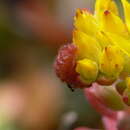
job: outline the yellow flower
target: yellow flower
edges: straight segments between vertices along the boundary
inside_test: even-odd
[[[95,82],[100,75],[102,75],[113,79],[113,78],[117,79],[121,77],[119,76],[125,72],[126,74],[127,72],[126,78],[130,73],[130,36],[130,3],[126,0],[122,0],[122,3],[124,8],[125,18],[125,23],[119,16],[119,14],[118,9],[114,0],[96,0],[94,15],[90,13],[86,10],[77,9],[76,15],[74,18],[74,27],[75,25],[73,36],[73,42],[77,47],[77,55],[76,64],[77,62],[76,71],[81,75],[79,76],[85,79],[93,79],[89,81],[91,82]],[[96,73],[93,73],[94,69]],[[92,73],[90,70],[92,69]],[[96,66],[93,65],[96,64]]]
[[[106,12],[104,11],[108,10],[116,15],[120,14],[118,13],[118,9],[115,2],[112,0],[96,0],[95,9],[95,14],[94,15],[98,18],[100,19],[100,17],[102,14],[102,12]]]
[[[100,65],[99,63],[100,70],[102,73],[109,77],[114,77],[112,78],[119,76],[120,72],[123,70],[124,60],[121,52],[120,49],[119,49],[115,46],[107,46],[103,51],[101,56],[100,59]]]
[[[126,24],[128,28],[129,32],[130,30],[130,12],[129,14],[130,10],[130,2],[129,4],[127,0],[121,0],[124,8],[125,18]]]
[[[85,59],[81,60],[79,60],[76,67],[76,72],[80,74],[80,76],[81,80],[82,80],[86,83],[88,84],[94,81],[95,81],[96,78],[98,74],[98,65],[96,64],[97,63],[91,60]]]
[[[130,90],[130,77],[127,77],[126,80],[126,84],[127,88],[129,88]]]
[[[86,9],[77,9],[76,15],[74,18],[74,26],[72,44],[69,44],[60,49],[58,56],[56,60],[55,66],[57,74],[61,80],[67,83],[70,88],[81,88],[92,87],[92,89],[86,89],[88,93],[86,93],[91,95],[91,91],[99,101],[106,106],[114,110],[120,110],[124,109],[128,106],[130,106],[130,3],[126,0],[121,0],[124,10],[125,20],[122,20],[119,15],[118,9],[115,0],[96,0],[94,14],[89,13]]]
[[[91,36],[90,36],[83,32],[79,30],[75,30],[73,34],[73,39],[74,45],[75,43],[78,49],[77,51],[78,55],[77,53],[77,58],[78,60],[86,58],[93,60],[97,62],[99,61],[99,59],[101,51],[101,47],[97,40]]]

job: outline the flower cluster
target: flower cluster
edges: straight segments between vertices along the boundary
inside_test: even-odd
[[[63,46],[59,51],[58,55],[55,62],[55,66],[56,72],[59,78],[73,88],[83,88],[92,86],[93,83],[98,83],[102,88],[101,92],[98,94],[106,97],[105,98],[109,95],[109,90],[111,94],[113,93],[115,99],[114,102],[116,102],[116,97],[118,97],[117,100],[124,108],[125,104],[130,105],[130,12],[130,3],[126,0],[121,0],[124,10],[125,22],[120,18],[118,9],[115,0],[96,0],[95,9],[94,15],[92,14],[85,9],[77,9],[76,15],[74,18],[74,22],[73,39],[72,44],[68,44]],[[106,100],[114,100],[109,98]]]

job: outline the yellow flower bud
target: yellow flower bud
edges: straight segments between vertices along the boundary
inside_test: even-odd
[[[101,72],[105,75],[109,77],[117,78],[122,70],[123,70],[124,60],[121,52],[120,49],[115,46],[109,46],[105,48],[102,53],[100,60],[99,67]]]
[[[103,49],[107,46],[109,45],[113,45],[113,43],[111,41],[104,32],[100,30],[99,32],[98,30],[98,32],[95,37],[96,37],[98,42],[99,42],[102,49]]]
[[[100,55],[101,51],[101,47],[97,40],[91,36],[88,35],[78,30],[75,30],[73,34],[73,42],[77,47],[78,48],[77,53],[77,59],[79,60],[88,58],[86,59],[90,59],[95,61],[98,62],[99,60]]]
[[[91,82],[95,81],[98,74],[98,67],[97,63],[91,60],[87,59],[82,59],[84,60],[80,60],[77,62],[76,71],[78,73],[79,73],[82,80],[87,83],[91,83]]]
[[[112,12],[117,15],[119,14],[118,11],[118,9],[116,5],[115,1],[111,0],[96,0],[95,9],[95,13],[96,19],[97,17],[99,21],[100,19],[100,17],[101,13],[105,11],[106,10],[108,10]]]
[[[99,29],[99,27],[96,20],[93,15],[89,13],[89,12],[85,10],[77,9],[76,14],[76,16],[74,18],[74,25],[76,29],[80,30],[85,33],[89,35],[94,35]]]
[[[129,4],[128,0],[121,0],[124,8],[125,17],[125,21],[129,31],[130,31],[130,12],[129,14],[130,10],[130,2]]]
[[[126,79],[126,76],[127,78],[130,74],[130,57],[128,55],[124,54],[124,68],[122,72],[121,73],[120,78],[122,79]]]
[[[119,35],[115,33],[106,33],[107,37],[110,39],[113,44],[114,45],[118,47],[119,49],[120,47],[120,50],[124,53],[129,57],[130,57],[130,39],[123,36]]]
[[[129,36],[128,35],[127,29],[121,18],[108,10],[104,10],[106,11],[102,12],[101,22],[100,22],[101,24],[101,28],[105,31],[112,33],[114,33],[125,36]]]
[[[126,80],[126,84],[128,86],[126,87],[130,89],[130,77],[127,77]]]

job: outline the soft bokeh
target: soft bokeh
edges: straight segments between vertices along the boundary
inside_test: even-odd
[[[61,83],[55,75],[53,70],[53,66],[54,60],[56,56],[58,48],[63,44],[71,42],[73,23],[73,17],[77,8],[86,8],[93,13],[94,0],[1,0],[0,3],[0,71],[0,130],[8,130],[6,129],[15,130],[72,130],[80,126],[86,126],[94,128],[102,128],[101,119],[99,114],[89,105],[84,96],[82,90],[78,90],[78,89],[73,92],[68,88],[66,84]]]

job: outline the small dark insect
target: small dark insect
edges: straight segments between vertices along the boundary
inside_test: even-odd
[[[74,92],[74,88],[69,84],[67,84],[68,88],[73,92]]]

